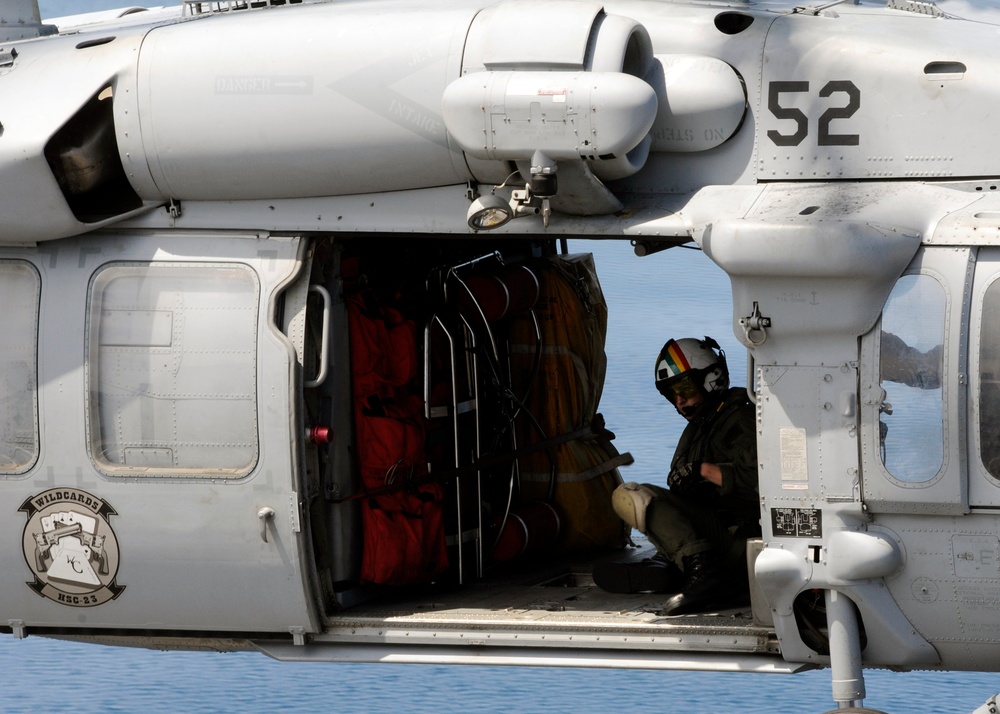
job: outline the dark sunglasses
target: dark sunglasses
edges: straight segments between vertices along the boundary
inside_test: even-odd
[[[678,396],[686,400],[701,394],[701,387],[695,382],[693,377],[689,375],[683,375],[668,383],[662,386],[660,391],[667,399],[673,403]]]

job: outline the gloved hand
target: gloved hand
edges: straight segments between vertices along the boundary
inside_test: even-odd
[[[667,480],[669,488],[680,493],[690,492],[693,487],[704,481],[700,474],[701,462],[697,461],[696,462],[682,463],[677,465],[668,475]]]
[[[677,464],[670,472],[667,476],[667,485],[674,490],[682,490],[686,484],[690,485],[694,479],[701,480],[701,461],[694,461],[694,462],[683,464]]]

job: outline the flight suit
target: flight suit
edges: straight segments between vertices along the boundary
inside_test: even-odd
[[[713,550],[728,572],[741,579],[746,578],[745,540],[761,534],[757,465],[756,430],[756,410],[743,388],[732,388],[723,394],[722,399],[688,424],[677,445],[668,477],[669,489],[648,485],[654,495],[645,512],[646,534],[657,550],[680,568],[685,557]],[[717,486],[698,475],[701,461],[719,465],[722,475],[722,486]]]

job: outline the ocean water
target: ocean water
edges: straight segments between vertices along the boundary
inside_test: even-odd
[[[793,675],[766,675],[556,668],[280,663],[255,653],[163,652],[0,636],[0,712],[70,711],[76,714],[107,712],[404,712],[411,714],[446,712],[623,712],[673,714],[713,714],[719,712],[773,712],[777,714],[817,714],[832,708],[829,671],[819,670]],[[697,250],[676,249],[639,259],[625,242],[571,243],[571,251],[594,251],[611,315],[607,348],[609,364],[602,409],[620,451],[631,451],[637,462],[623,473],[627,480],[660,482],[683,423],[651,386],[652,362],[666,338],[711,335],[725,347],[735,384],[743,381],[745,352],[732,334],[730,292],[727,277]],[[868,671],[866,706],[898,714],[968,714],[1000,689],[1000,674]],[[121,6],[120,0],[42,0],[43,18]]]
[[[279,663],[253,653],[166,653],[57,642],[31,637],[19,642],[7,637],[0,639],[3,692],[0,696],[0,711],[11,713],[61,711],[77,714],[128,712],[209,712],[251,714],[260,712],[376,714],[505,713],[541,714],[621,712],[625,714],[817,714],[833,709],[827,671],[814,671],[793,675],[770,675],[508,667]],[[869,692],[865,705],[895,714],[967,714],[987,700],[989,686],[996,693],[996,677],[955,673],[909,673],[869,672],[866,676]]]

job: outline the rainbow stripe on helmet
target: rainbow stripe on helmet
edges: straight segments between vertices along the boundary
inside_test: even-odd
[[[657,380],[668,379],[677,376],[691,369],[691,365],[678,344],[674,340],[670,340],[662,354],[662,358],[657,366]]]

